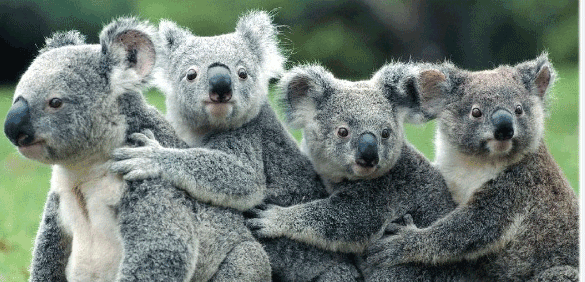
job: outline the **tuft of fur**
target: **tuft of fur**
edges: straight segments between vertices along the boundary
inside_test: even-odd
[[[80,45],[85,44],[86,37],[76,30],[71,30],[73,31],[56,32],[49,38],[45,38],[45,46],[39,50],[39,54],[43,53],[49,50],[60,47],[70,45]]]
[[[554,82],[555,72],[545,53],[536,59],[513,66],[504,65],[494,69],[474,72],[461,70],[450,64],[422,66],[423,71],[434,71],[436,75],[420,75],[440,85],[426,88],[431,90],[423,93],[437,117],[436,156],[435,164],[446,180],[450,190],[459,205],[454,211],[426,228],[406,228],[376,244],[370,262],[391,265],[408,262],[435,263],[450,261],[468,262],[478,278],[500,281],[520,281],[557,279],[564,281],[575,281],[578,267],[578,207],[576,195],[547,149],[543,139],[545,99]],[[506,130],[507,137],[498,137],[498,130]]]

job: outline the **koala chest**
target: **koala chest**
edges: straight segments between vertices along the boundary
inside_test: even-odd
[[[118,176],[105,173],[78,185],[70,176],[65,174],[54,176],[52,184],[55,184],[61,199],[59,215],[66,232],[72,236],[71,252],[66,269],[66,274],[69,281],[111,281],[115,280],[123,253],[123,249],[117,215],[117,207],[126,183]]]
[[[461,158],[447,158],[445,159],[437,159],[436,166],[442,174],[445,179],[454,201],[459,205],[467,203],[474,193],[478,190],[488,181],[497,177],[499,173],[503,171],[505,167],[496,165],[485,164],[481,164]]]

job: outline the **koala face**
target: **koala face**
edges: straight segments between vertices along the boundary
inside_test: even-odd
[[[100,132],[92,132],[92,124],[110,115],[100,116],[91,116],[104,105],[98,102],[107,86],[105,78],[101,77],[91,68],[99,62],[99,50],[96,46],[85,45],[81,46],[67,46],[42,53],[31,65],[20,81],[16,89],[14,103],[8,115],[5,127],[6,134],[24,156],[46,163],[54,163],[73,158],[77,154],[87,148],[97,149],[102,143],[95,138]],[[20,117],[20,123],[12,122],[16,117]]]
[[[402,121],[405,115],[404,104],[395,102],[398,81],[391,86],[387,84],[382,74],[375,75],[373,79],[368,81],[352,82],[335,79],[329,72],[318,66],[295,67],[281,81],[281,86],[285,95],[285,103],[289,120],[292,124],[303,128],[303,151],[308,154],[319,174],[333,181],[376,178],[388,172],[394,165],[400,155],[404,141]]]
[[[282,72],[284,59],[278,50],[277,33],[276,28],[271,22],[269,15],[263,12],[253,12],[241,18],[234,33],[210,37],[199,37],[169,21],[160,22],[159,30],[161,35],[166,41],[167,60],[164,77],[161,84],[166,93],[169,119],[177,126],[181,125],[187,127],[177,131],[199,131],[220,130],[238,127],[256,116],[267,94],[268,80]]]
[[[14,103],[8,113],[5,123],[5,134],[24,156],[44,163],[55,164],[71,164],[109,158],[111,148],[121,145],[125,139],[124,119],[118,114],[117,97],[127,90],[133,90],[142,83],[154,63],[154,46],[146,34],[132,29],[137,28],[149,29],[134,19],[120,19],[104,29],[101,37],[102,45],[92,45],[84,44],[84,38],[77,32],[57,33],[51,38],[47,39],[47,44],[22,77],[17,86],[14,96]],[[142,44],[151,44],[145,48]]]
[[[536,150],[542,137],[544,128],[544,96],[555,75],[546,56],[536,60],[513,67],[507,66],[502,66],[493,70],[473,72],[467,72],[452,68],[450,77],[452,86],[451,93],[444,103],[444,109],[439,115],[439,133],[440,139],[454,147],[458,151],[468,155],[476,156],[493,161],[514,159],[521,156],[527,152]]]

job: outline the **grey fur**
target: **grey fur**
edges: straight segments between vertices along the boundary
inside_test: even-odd
[[[118,176],[109,173],[110,157],[113,150],[138,139],[135,134],[147,130],[162,144],[169,147],[187,147],[176,135],[172,127],[157,110],[147,104],[139,90],[151,79],[151,71],[156,67],[159,50],[158,36],[151,26],[134,18],[120,18],[106,26],[100,36],[101,44],[87,45],[78,40],[69,40],[63,34],[80,35],[76,32],[59,33],[47,41],[49,46],[35,59],[18,84],[14,97],[15,102],[26,101],[28,108],[27,124],[14,119],[7,119],[10,130],[5,129],[24,156],[54,165],[51,187],[35,243],[30,281],[59,281],[72,280],[95,281],[270,281],[270,272],[268,257],[246,228],[241,217],[233,216],[234,211],[210,206],[194,200],[168,182],[153,178],[145,180],[125,182]],[[81,244],[93,251],[110,250],[111,259],[95,253],[83,258],[83,252],[76,249],[76,245]],[[29,146],[23,146],[26,139],[18,126],[27,126],[25,133],[35,140]],[[246,256],[254,257],[254,261],[234,266],[233,260],[246,260]],[[54,108],[50,106],[54,97],[62,100],[61,106]],[[87,239],[86,234],[84,230],[97,231]],[[100,245],[101,241],[112,245]]]
[[[578,207],[576,195],[543,142],[544,118],[544,100],[555,79],[555,71],[544,53],[536,59],[513,66],[501,66],[493,70],[470,72],[459,69],[449,63],[423,66],[420,78],[429,114],[438,116],[436,165],[444,176],[459,206],[455,211],[426,228],[408,227],[372,246],[370,262],[374,264],[393,265],[408,262],[437,263],[448,261],[467,261],[473,265],[475,274],[481,279],[493,281],[576,281],[578,265]],[[495,140],[496,122],[494,112],[502,109],[509,112],[513,134],[510,139]],[[472,108],[478,108],[482,114],[472,115]],[[518,105],[523,109],[516,112]]]
[[[267,100],[269,78],[275,77],[282,72],[285,59],[278,48],[277,29],[267,12],[255,11],[246,14],[237,22],[236,32],[210,37],[199,37],[169,21],[161,21],[158,31],[166,44],[166,60],[159,83],[166,95],[167,117],[182,138],[193,148],[184,150],[165,148],[151,140],[143,147],[116,150],[115,157],[118,161],[113,167],[128,179],[137,179],[160,176],[185,190],[194,198],[215,205],[233,208],[244,211],[264,202],[283,206],[287,206],[321,198],[327,195],[320,178],[314,171],[309,161],[299,150],[297,144],[280,122]],[[308,245],[285,239],[261,240],[270,257],[274,281],[353,281],[360,275],[350,256],[321,250]],[[225,74],[229,70],[231,97],[229,103],[210,103],[212,92],[208,70],[219,65]],[[244,80],[237,75],[241,67],[248,71]]]
[[[382,236],[389,223],[400,222],[406,214],[411,214],[417,225],[426,226],[453,210],[456,206],[439,171],[431,166],[430,162],[405,140],[403,126],[403,118],[421,114],[420,106],[416,102],[418,93],[407,87],[417,67],[412,64],[393,63],[385,66],[369,80],[354,82],[337,79],[328,71],[317,65],[296,66],[281,79],[280,85],[289,122],[303,129],[303,149],[309,157],[318,173],[328,182],[330,197],[289,207],[269,206],[265,209],[257,209],[252,212],[256,218],[247,221],[253,232],[261,237],[286,237],[313,245],[326,250],[347,252],[362,255],[369,244]],[[368,269],[365,279],[373,281],[403,281],[443,279],[463,276],[455,271],[460,266],[444,265],[437,267],[413,264],[390,268]],[[359,142],[365,135],[374,136],[375,152],[379,159],[375,164],[359,165],[360,159],[365,158],[359,147]],[[347,136],[339,135],[339,129],[346,131]]]

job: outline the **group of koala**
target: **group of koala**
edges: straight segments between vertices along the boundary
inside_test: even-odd
[[[464,71],[449,63],[387,63],[368,80],[355,82],[338,79],[317,64],[299,65],[287,71],[270,13],[252,10],[239,19],[235,32],[211,37],[199,37],[170,21],[162,20],[157,28],[136,18],[120,18],[105,26],[100,35],[100,44],[86,44],[84,36],[75,31],[55,33],[21,78],[5,123],[5,134],[25,157],[53,165],[51,187],[35,242],[30,281],[495,281],[577,281],[578,272],[578,205],[576,196],[543,142],[545,98],[556,76],[546,55],[518,65],[477,72]],[[437,118],[436,163],[431,163],[404,139],[403,121],[419,123]],[[299,147],[268,103],[269,79],[280,78],[279,87],[288,124],[302,129],[303,139]],[[166,94],[167,119],[145,101],[140,91],[152,81]]]

